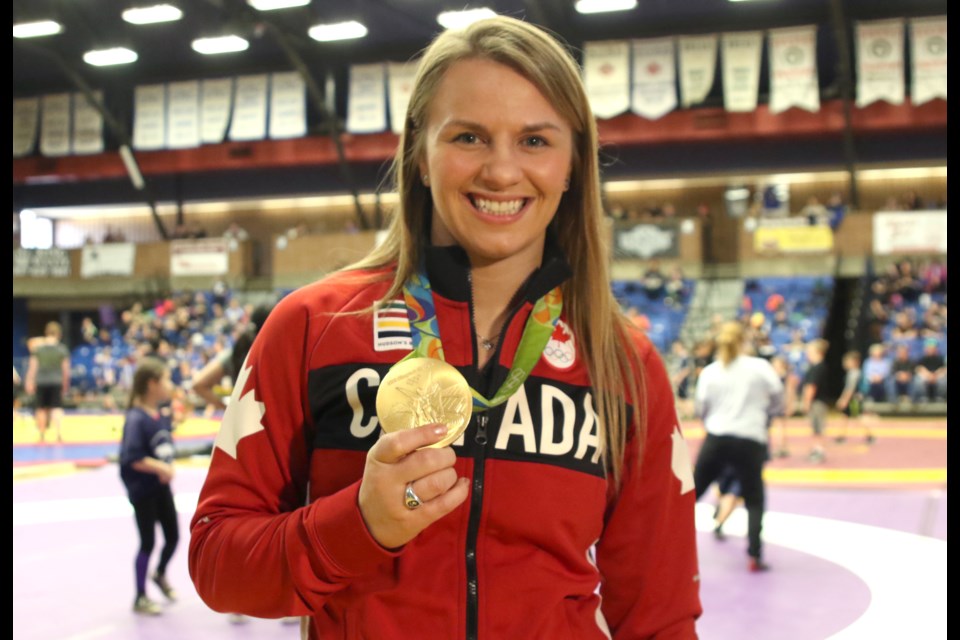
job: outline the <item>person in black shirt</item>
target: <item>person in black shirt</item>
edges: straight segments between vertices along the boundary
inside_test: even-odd
[[[818,463],[823,462],[825,458],[825,452],[823,444],[823,437],[829,405],[825,387],[826,377],[826,367],[824,360],[829,345],[828,341],[821,339],[815,339],[808,344],[806,350],[807,358],[810,365],[804,377],[802,394],[804,413],[810,417],[813,431],[814,447],[809,457],[811,461]]]
[[[916,374],[917,397],[919,401],[932,401],[940,399],[946,399],[946,393],[947,371],[945,358],[939,352],[939,344],[938,340],[931,338],[924,341],[924,353],[917,363]]]

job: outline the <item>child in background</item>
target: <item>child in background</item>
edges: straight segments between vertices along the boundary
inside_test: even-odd
[[[770,359],[771,364],[783,384],[785,391],[785,399],[782,410],[771,416],[771,427],[777,423],[779,434],[779,446],[775,450],[776,457],[785,458],[789,456],[787,432],[788,424],[788,418],[793,415],[796,402],[796,382],[791,371],[787,358],[781,355],[776,355]]]
[[[807,345],[806,356],[810,365],[804,377],[802,395],[804,413],[810,417],[813,434],[814,445],[809,457],[812,462],[819,463],[825,461],[825,453],[823,445],[823,434],[827,418],[828,406],[825,393],[826,367],[823,361],[829,346],[828,340],[820,339],[814,339]]]
[[[124,423],[120,455],[120,474],[133,509],[141,543],[135,561],[136,593],[133,611],[140,614],[157,615],[162,612],[161,606],[146,595],[146,582],[149,560],[155,544],[155,528],[159,522],[164,536],[164,545],[152,579],[167,599],[174,602],[176,594],[167,581],[165,572],[179,540],[179,525],[171,484],[174,474],[173,460],[175,452],[172,437],[172,424],[170,413],[160,409],[172,399],[173,389],[169,370],[163,362],[153,357],[142,358],[134,373],[130,401]]]
[[[836,406],[846,417],[843,423],[842,431],[836,438],[836,442],[843,443],[846,439],[849,424],[851,419],[856,419],[864,426],[866,443],[871,445],[875,439],[872,433],[868,416],[863,413],[863,395],[861,391],[861,357],[859,351],[849,351],[842,357],[842,364],[845,371],[845,384],[840,397],[837,401]]]

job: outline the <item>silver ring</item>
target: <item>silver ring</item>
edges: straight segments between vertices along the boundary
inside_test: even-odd
[[[413,510],[417,508],[424,503],[414,491],[411,482],[406,485],[404,496],[404,504],[408,509]]]

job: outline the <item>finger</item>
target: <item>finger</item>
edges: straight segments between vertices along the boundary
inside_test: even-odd
[[[370,453],[374,459],[380,462],[391,464],[397,462],[405,456],[422,447],[439,442],[447,433],[446,425],[431,424],[386,434],[371,448]]]
[[[430,474],[415,481],[410,483],[415,494],[424,502],[428,502],[436,498],[450,490],[457,483],[458,477],[456,471],[451,468],[446,468]]]
[[[417,511],[426,517],[432,522],[437,520],[448,514],[459,506],[465,501],[469,494],[470,481],[466,478],[459,478],[455,484],[446,492],[429,501],[424,503]]]
[[[424,448],[412,452],[394,465],[399,477],[408,482],[416,480],[441,470],[454,467],[457,460],[456,454],[448,447],[440,449]]]

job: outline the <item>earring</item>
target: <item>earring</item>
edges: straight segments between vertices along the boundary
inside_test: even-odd
[[[429,186],[429,180],[427,175],[425,174],[423,175],[422,176],[422,182],[424,186]]]
[[[564,187],[563,191],[568,191],[570,187],[570,182],[569,178],[565,180]]]

